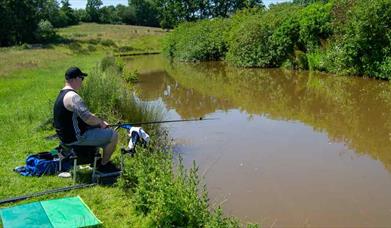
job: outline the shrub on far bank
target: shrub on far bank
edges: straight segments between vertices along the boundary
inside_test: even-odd
[[[244,67],[279,67],[288,57],[293,55],[296,44],[299,38],[299,23],[296,15],[302,7],[288,3],[273,5],[268,11],[261,11],[243,10],[232,17],[232,27],[229,38],[227,60],[234,65]]]
[[[329,52],[329,57],[331,64],[330,71],[334,73],[346,74],[365,75],[373,76],[381,78],[391,78],[390,71],[390,63],[389,59],[391,55],[391,26],[391,2],[384,0],[372,0],[368,1],[360,0],[349,11],[345,25],[341,29],[341,33],[332,46]]]
[[[196,22],[190,22],[181,24],[170,33],[165,40],[164,45],[164,53],[171,58],[183,61],[198,61],[219,60],[223,59],[227,50],[227,45],[224,38],[229,28],[229,22],[225,19],[220,19],[216,19],[208,20],[204,20]]]
[[[301,10],[299,18],[299,27],[300,41],[304,49],[303,51],[309,52],[314,51],[320,47],[323,41],[327,40],[333,33],[333,30],[331,24],[332,19],[331,17],[332,3],[323,4],[319,2],[312,4]]]
[[[270,66],[272,59],[269,49],[271,45],[270,38],[273,32],[271,26],[267,23],[261,20],[261,17],[258,15],[254,15],[249,17],[240,24],[234,26],[231,31],[228,43],[228,47],[227,60],[234,65],[244,67],[266,67]]]

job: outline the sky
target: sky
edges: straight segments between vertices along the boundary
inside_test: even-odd
[[[70,3],[72,8],[85,8],[87,1],[88,0],[69,0]],[[124,5],[128,5],[128,0],[102,0],[104,6],[121,4]],[[263,3],[267,6],[272,3],[276,3],[285,2],[288,0],[263,0]]]

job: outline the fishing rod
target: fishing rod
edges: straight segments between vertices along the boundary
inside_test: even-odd
[[[155,124],[166,123],[181,122],[196,121],[213,120],[214,120],[218,118],[207,118],[199,117],[201,118],[193,119],[182,119],[174,120],[156,121],[144,122],[126,123],[120,123],[116,124],[108,125],[108,127],[118,127],[126,125],[142,125]]]
[[[157,124],[166,123],[181,122],[198,121],[211,120],[215,120],[219,118],[207,118],[199,117],[201,118],[191,119],[183,119],[173,120],[157,121],[143,122],[125,123],[121,123],[108,125],[108,127],[119,127],[127,125],[133,125],[135,126],[140,125]],[[50,140],[56,139],[58,136],[56,132],[55,134],[45,137],[45,139]]]
[[[10,203],[14,202],[31,198],[45,195],[50,194],[67,191],[84,188],[92,187],[98,185],[95,183],[91,183],[93,184],[81,184],[65,187],[53,189],[47,191],[35,193],[27,195],[21,196],[16,197],[2,200],[0,200],[0,204]]]

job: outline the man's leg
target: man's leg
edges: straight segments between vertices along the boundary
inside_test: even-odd
[[[112,155],[116,148],[116,146],[118,142],[118,136],[117,132],[113,131],[112,138],[111,137],[111,142],[103,148],[103,157],[101,163],[103,165],[105,165],[110,159]]]
[[[101,165],[103,165],[107,164],[115,149],[118,142],[118,133],[112,129],[107,128],[105,129],[97,128],[93,128],[88,130],[81,136],[77,142],[71,144],[69,145],[90,146],[94,146],[103,148],[103,157],[101,161]]]

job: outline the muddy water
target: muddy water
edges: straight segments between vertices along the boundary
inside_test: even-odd
[[[267,227],[391,227],[391,84],[385,82],[362,78],[342,77],[316,73],[252,69],[236,69],[217,62],[197,64],[168,63],[160,55],[128,59],[126,66],[140,73],[140,82],[137,86],[137,94],[141,100],[161,105],[167,112],[166,119],[208,117],[213,117],[219,120],[169,124],[170,134],[175,138],[176,148],[183,156],[188,166],[194,159],[200,167],[200,173],[204,175],[213,207],[221,204],[226,214],[238,217],[243,222],[255,222]]]

